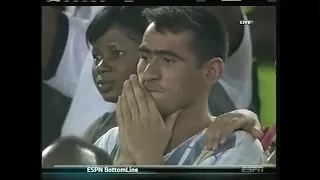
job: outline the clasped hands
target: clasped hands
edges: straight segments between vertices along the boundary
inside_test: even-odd
[[[136,75],[131,75],[129,79],[124,82],[122,94],[118,99],[116,113],[116,117],[119,130],[119,156],[115,159],[114,163],[124,165],[134,164],[141,165],[159,165],[164,163],[163,155],[166,148],[171,137],[173,127],[177,118],[182,111],[180,110],[175,111],[164,120],[162,118],[150,94],[143,88],[142,88]]]

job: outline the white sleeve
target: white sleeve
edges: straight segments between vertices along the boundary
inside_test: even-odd
[[[236,137],[236,143],[235,147],[227,150],[227,151],[211,156],[203,161],[200,165],[260,165],[264,163],[265,161],[263,154],[263,150],[261,144],[258,140],[254,140],[250,134],[246,132],[242,131],[237,131],[236,133],[235,131]]]
[[[115,127],[111,129],[97,140],[97,141],[93,144],[100,148],[104,150],[109,154],[111,154],[112,151],[117,144],[118,142],[118,127]]]
[[[69,24],[68,36],[64,51],[57,70],[55,76],[46,82],[50,86],[65,95],[72,98],[74,94],[81,71],[86,57],[90,51],[90,48],[87,46],[85,33],[87,28],[88,22],[79,18],[67,15]]]

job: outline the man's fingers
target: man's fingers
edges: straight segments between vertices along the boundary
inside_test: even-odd
[[[178,119],[179,115],[181,114],[183,110],[179,109],[181,110],[176,111],[167,117],[167,118],[164,123],[165,123],[166,128],[167,128],[171,131],[172,131],[177,119]]]
[[[238,130],[240,129],[245,131],[251,134],[251,135],[254,139],[258,139],[262,137],[263,135],[262,130],[261,132],[260,124],[257,124],[255,120],[250,118],[251,119],[247,119],[246,117],[241,117],[237,118],[234,118],[230,124],[230,127],[233,128],[233,131]],[[230,134],[230,136],[232,132],[231,130]]]
[[[140,84],[137,76],[135,75],[131,75],[130,78],[132,84],[133,90],[138,107],[138,109],[141,121],[142,120],[146,120],[148,115],[148,108],[145,96],[145,94]]]
[[[212,134],[207,134],[208,138],[207,136],[206,149],[210,150],[214,150],[213,151],[217,149],[220,143],[219,140],[220,136],[220,132],[217,131],[216,133]]]
[[[215,150],[220,144],[224,144],[227,139],[232,135],[233,131],[240,127],[240,123],[237,118],[235,118],[229,119],[228,116],[219,117],[208,127],[207,132],[208,140],[207,138],[207,143],[206,145],[208,149],[212,149]]]
[[[234,121],[233,126],[234,130],[238,130],[240,129],[245,131],[251,134],[254,139],[258,139],[262,137],[263,136],[263,132],[262,134],[260,123],[256,120],[252,118],[249,118],[245,116],[237,118],[236,118],[232,121]]]
[[[224,127],[226,128],[222,131],[221,131],[219,139],[219,145],[220,145],[224,144],[229,137],[231,137],[234,131],[234,128],[231,126],[227,126],[229,127]]]
[[[128,106],[133,120],[134,119],[138,119],[139,117],[139,113],[137,101],[136,102],[135,96],[134,94],[132,85],[130,80],[126,80],[124,83],[124,93],[127,100]]]
[[[261,139],[263,136],[263,132],[262,132],[260,127],[254,126],[252,129],[251,133],[254,139]]]
[[[121,103],[122,105],[122,96],[119,96],[118,99],[116,111],[116,120],[119,127],[123,126],[123,119],[121,105],[122,107]]]
[[[158,112],[157,108],[153,99],[148,91],[144,89],[144,92],[148,108],[150,113],[156,113]]]
[[[125,124],[129,122],[127,121],[131,121],[132,117],[131,118],[131,114],[128,104],[126,94],[123,94],[121,97],[121,108],[120,106],[121,110],[123,119],[123,124]]]

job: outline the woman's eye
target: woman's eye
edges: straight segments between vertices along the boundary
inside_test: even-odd
[[[101,62],[102,58],[100,55],[93,55],[93,59],[96,64],[99,64]]]

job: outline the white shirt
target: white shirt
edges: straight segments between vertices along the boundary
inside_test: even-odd
[[[58,68],[55,76],[51,79],[46,82],[48,85],[57,90],[66,96],[73,97],[78,82],[85,58],[90,51],[86,43],[85,34],[87,28],[88,22],[79,18],[68,16],[67,15],[69,24],[69,29],[67,41],[65,49]]]
[[[57,72],[62,74],[60,76],[67,78],[62,82],[63,89],[56,84],[56,89],[64,91],[61,92],[68,92],[69,97],[73,97],[73,101],[62,129],[61,135],[64,136],[70,135],[81,136],[88,127],[97,119],[106,112],[111,112],[115,110],[115,104],[111,103],[105,102],[93,83],[92,72],[92,66],[93,60],[90,52],[88,55],[88,50],[84,50],[85,42],[81,41],[83,44],[68,42],[68,44],[65,51],[69,58],[68,63],[64,62],[60,64],[62,70]],[[252,54],[252,47],[249,27],[245,25],[244,36],[242,41],[237,51],[232,56],[227,59],[225,66],[224,74],[220,80],[220,82],[230,97],[237,109],[248,108],[251,101],[251,76]],[[78,34],[77,38],[74,38],[75,41],[85,38],[85,34]],[[83,63],[84,58],[84,54],[87,54],[84,65]],[[77,58],[79,53],[83,59]],[[78,85],[77,82],[75,77],[78,77]],[[83,28],[81,32],[86,31]],[[70,17],[69,21],[73,21]],[[69,88],[65,87],[69,84]],[[81,77],[79,72],[79,71],[81,71]],[[70,31],[73,31],[72,27]],[[68,61],[65,58],[64,61]],[[79,65],[83,64],[83,67]],[[70,78],[72,80],[66,80]]]
[[[75,13],[76,7],[77,6],[68,6],[66,10],[66,14],[67,13],[71,15],[75,15],[77,17],[88,20],[91,20],[101,8],[106,7],[104,6],[81,6],[79,10],[76,12]]]

